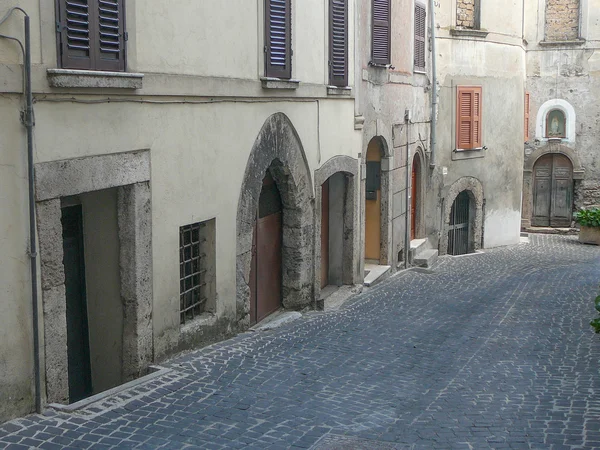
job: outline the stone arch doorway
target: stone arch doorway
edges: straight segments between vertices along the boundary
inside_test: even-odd
[[[411,210],[410,235],[411,239],[416,239],[421,238],[423,233],[422,228],[422,222],[421,218],[422,214],[422,201],[423,203],[422,194],[422,160],[419,152],[417,152],[413,159],[411,175]]]
[[[478,179],[471,177],[463,177],[456,181],[448,190],[445,196],[443,212],[444,214],[444,226],[440,240],[439,249],[440,254],[449,254],[451,249],[455,253],[456,241],[451,242],[452,236],[456,230],[461,229],[463,234],[466,235],[466,253],[472,253],[481,248],[483,227],[483,212],[484,194],[482,184]]]
[[[378,137],[374,137],[369,143],[367,148],[366,159],[365,204],[365,260],[378,265],[383,258],[382,252],[383,244],[384,213],[386,194],[383,189],[382,180],[382,160],[385,156],[384,148],[381,141]]]
[[[570,227],[572,221],[573,201],[573,167],[569,158],[561,154],[545,154],[536,161],[533,170],[533,207],[532,226]]]
[[[572,168],[572,195],[571,206],[578,205],[581,200],[576,194],[578,185],[584,179],[585,171],[575,151],[567,146],[560,143],[552,142],[532,151],[526,148],[524,163],[523,184],[523,200],[521,224],[522,228],[527,228],[533,225],[534,221],[534,190],[535,184],[534,167],[538,167],[536,163],[542,159],[546,155],[553,155],[557,154],[567,158]],[[565,160],[561,158],[564,164],[568,165]]]
[[[315,285],[316,298],[319,298],[321,289],[330,286],[352,285],[360,282],[360,269],[356,220],[358,161],[348,156],[336,156],[324,163],[320,168],[315,171],[315,187],[316,211],[320,212],[320,220],[315,228],[316,262],[315,273],[317,279]]]
[[[288,117],[280,112],[268,118],[259,133],[250,155],[242,183],[237,216],[237,251],[236,264],[237,268],[236,283],[237,287],[236,302],[237,316],[240,327],[245,328],[251,324],[251,274],[253,242],[257,214],[260,215],[260,203],[265,177],[270,176],[281,200],[281,304],[288,309],[300,309],[311,305],[313,301],[314,239],[314,220],[312,180],[301,141]]]

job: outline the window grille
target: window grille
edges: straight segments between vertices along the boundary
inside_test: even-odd
[[[205,277],[206,275],[205,260],[206,256],[204,245],[206,241],[201,230],[205,227],[205,223],[196,223],[189,225],[180,227],[180,323],[184,324],[189,321],[200,315],[204,312],[207,299],[206,287],[207,285]]]

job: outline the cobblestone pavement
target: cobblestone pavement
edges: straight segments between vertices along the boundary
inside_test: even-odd
[[[533,235],[529,243],[459,258],[443,257],[431,274],[410,271],[397,275],[353,299],[337,312],[307,314],[298,321],[267,333],[246,333],[228,341],[177,358],[166,364],[174,370],[166,375],[73,414],[52,412],[13,421],[0,427],[0,447],[13,448],[257,448],[339,448],[482,449],[486,448],[583,449],[600,448],[600,339],[587,324],[595,314],[592,302],[600,281],[600,248],[581,245],[573,237]]]

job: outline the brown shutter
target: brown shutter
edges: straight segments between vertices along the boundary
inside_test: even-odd
[[[390,0],[372,0],[372,63],[384,65],[390,64],[390,43],[391,21],[391,13]]]
[[[524,119],[524,133],[525,141],[529,141],[529,137],[530,115],[530,95],[527,91],[525,94],[525,98]]]
[[[329,38],[329,49],[330,53],[329,68],[329,81],[330,85],[343,87],[348,85],[348,0],[329,0],[330,7],[329,10],[330,29]]]
[[[482,87],[457,87],[457,109],[456,132],[457,142],[456,144],[458,149],[470,149],[482,147],[482,127],[481,123],[482,117]]]
[[[59,43],[61,67],[75,69],[89,69],[113,71],[125,71],[125,55],[124,0],[57,0],[57,5],[59,28]]]
[[[292,75],[291,66],[291,0],[265,0],[265,52],[266,76],[289,79]]]
[[[425,7],[417,3],[415,4],[414,45],[414,66],[416,70],[424,71],[426,67],[426,56],[425,52],[426,46],[426,11]]]
[[[57,0],[57,27],[59,43],[59,59],[61,68],[78,69],[89,69],[93,68],[93,54],[91,44],[92,35],[90,24],[90,15],[93,14],[91,5],[95,0]]]
[[[95,68],[99,70],[116,71],[124,71],[125,67],[124,8],[124,0],[96,0],[96,10],[94,31],[96,35],[94,40]]]

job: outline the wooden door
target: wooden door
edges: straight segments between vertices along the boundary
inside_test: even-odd
[[[266,317],[280,308],[282,292],[282,242],[283,216],[281,199],[276,184],[268,172],[263,181],[256,221],[254,226],[251,269],[249,286],[251,291],[250,308],[251,324],[259,322]]]
[[[558,154],[547,154],[538,159],[534,167],[533,208],[532,226],[538,226],[567,227],[571,224],[573,189],[572,166],[570,161],[566,156]]]
[[[550,225],[553,227],[570,227],[572,221],[573,189],[572,164],[566,156],[559,154],[555,154],[553,160],[552,187]]]
[[[365,210],[365,259],[372,260],[379,262],[380,258],[381,238],[381,152],[380,147],[377,141],[372,140],[368,147],[366,161],[367,168]]]
[[[63,246],[63,262],[65,274],[67,334],[68,370],[69,398],[71,403],[92,395],[92,388],[87,306],[83,238],[83,226],[82,205],[77,205],[62,208]]]
[[[411,239],[417,238],[417,229],[418,201],[418,195],[420,187],[420,160],[418,156],[415,156],[412,167],[411,190]]]
[[[322,184],[321,209],[321,288],[323,288],[329,284],[329,205],[329,180]]]

